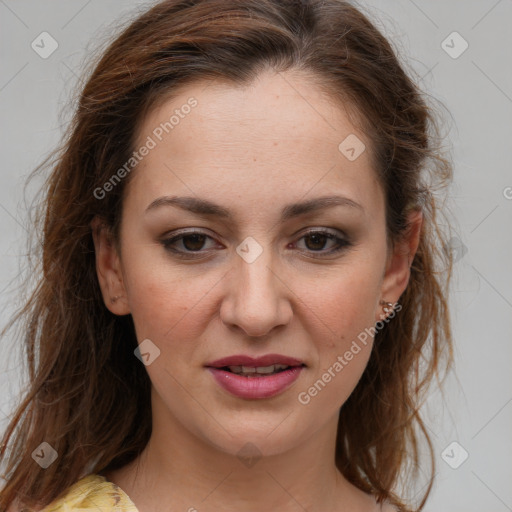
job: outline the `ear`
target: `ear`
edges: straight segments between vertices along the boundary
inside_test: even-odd
[[[396,303],[406,288],[410,277],[410,268],[419,245],[421,231],[423,220],[423,215],[421,210],[413,210],[408,216],[409,227],[405,233],[402,239],[395,243],[394,247],[391,248],[387,258],[386,268],[381,287],[381,299],[387,302]],[[382,309],[379,305],[376,318],[381,320]]]
[[[120,258],[115,244],[109,229],[103,221],[96,216],[91,223],[92,232],[95,250],[96,270],[104,302],[107,308],[113,313],[117,315],[125,315],[130,313],[125,286],[121,269]]]

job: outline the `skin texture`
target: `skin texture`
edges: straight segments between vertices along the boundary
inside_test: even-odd
[[[422,219],[420,213],[412,214],[413,228],[405,241],[392,249],[386,244],[385,199],[370,161],[371,142],[352,124],[346,114],[299,72],[274,73],[268,70],[247,88],[215,82],[188,85],[179,95],[155,108],[144,120],[138,133],[139,148],[156,127],[194,96],[199,104],[154,147],[134,171],[124,199],[119,254],[106,229],[95,231],[98,276],[106,306],[116,315],[132,314],[139,343],[148,338],[160,349],[160,355],[146,368],[152,383],[153,434],[145,451],[135,462],[106,476],[129,495],[141,512],[160,510],[242,511],[271,510],[345,511],[360,512],[387,510],[342,478],[333,461],[339,410],[358,382],[370,356],[371,339],[306,406],[298,402],[298,394],[309,389],[366,328],[373,327],[383,314],[379,300],[395,303],[407,286],[410,265],[417,248]],[[295,383],[283,393],[269,399],[251,400],[234,397],[218,386],[204,364],[235,353],[256,356],[275,353],[299,358],[307,365]],[[144,211],[158,197],[175,195],[208,199],[232,211],[233,220],[210,218],[165,205]],[[343,195],[363,207],[335,206],[281,222],[279,216],[284,205],[328,195]],[[177,241],[173,247],[184,252],[198,247],[200,258],[178,258],[161,243],[183,228],[195,228],[210,237],[202,241]],[[356,134],[368,149],[351,162],[337,148],[349,134]],[[248,264],[235,250],[250,235],[264,250],[254,262]],[[312,228],[328,230],[351,243],[339,252],[328,254],[337,241],[304,236]],[[236,454],[248,442],[257,447],[258,458],[255,464],[248,468]]]

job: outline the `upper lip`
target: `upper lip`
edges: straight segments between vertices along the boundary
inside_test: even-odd
[[[246,355],[235,355],[222,358],[206,364],[205,366],[209,367],[220,368],[228,366],[264,367],[278,364],[290,366],[301,366],[305,364],[301,360],[288,356],[277,354],[269,354],[259,357],[253,357]]]

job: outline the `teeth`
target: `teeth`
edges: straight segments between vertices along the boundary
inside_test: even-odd
[[[274,372],[275,370],[275,366],[273,365],[265,367],[259,367],[253,368],[254,372],[254,373],[263,374],[269,374]],[[245,370],[245,367],[242,368]]]
[[[277,364],[264,367],[258,367],[236,366],[229,366],[230,371],[237,374],[246,376],[265,375],[274,373],[277,371],[287,369],[288,365]]]

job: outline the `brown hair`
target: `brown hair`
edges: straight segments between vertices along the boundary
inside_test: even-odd
[[[336,452],[336,467],[357,487],[405,508],[395,489],[405,468],[420,468],[420,436],[427,439],[432,467],[426,491],[415,507],[420,511],[430,491],[434,474],[432,445],[419,411],[428,384],[440,374],[441,362],[451,363],[452,353],[447,297],[451,271],[451,253],[441,250],[447,240],[436,217],[442,213],[433,192],[451,181],[452,166],[439,150],[437,120],[417,86],[404,71],[388,41],[360,10],[342,0],[164,0],[137,18],[106,49],[83,88],[69,132],[60,149],[36,171],[51,166],[36,222],[42,237],[34,275],[41,276],[26,303],[13,320],[21,325],[29,370],[29,387],[4,433],[0,461],[7,461],[0,510],[15,502],[44,506],[86,473],[118,469],[142,452],[151,434],[150,381],[144,367],[132,354],[137,345],[131,316],[114,316],[104,305],[97,278],[90,222],[96,216],[102,217],[117,237],[126,177],[100,200],[92,192],[103,186],[132,155],[137,128],[148,109],[180,88],[200,79],[223,80],[236,85],[250,82],[267,66],[279,72],[294,68],[308,74],[336,101],[353,107],[372,146],[376,171],[385,192],[388,241],[395,242],[408,231],[407,212],[420,208],[424,215],[419,248],[413,262],[409,284],[400,299],[402,311],[376,335],[373,352],[361,380],[340,411]],[[46,469],[39,468],[30,455],[44,441],[58,451],[58,459]]]

